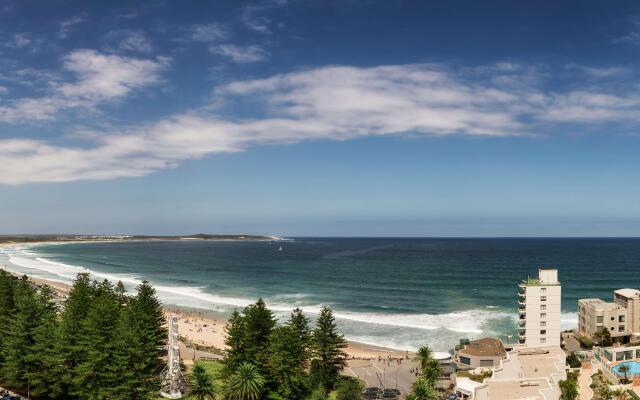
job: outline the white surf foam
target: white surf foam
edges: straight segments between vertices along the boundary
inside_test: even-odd
[[[505,326],[504,322],[515,321],[517,317],[515,312],[507,312],[495,307],[437,314],[398,314],[355,312],[334,310],[336,319],[358,331],[370,329],[382,329],[387,330],[395,328],[409,328],[425,331],[425,335],[430,336],[426,331],[444,330],[467,335],[472,337],[482,334],[499,334],[491,328],[497,324]],[[134,275],[113,274],[92,270],[80,265],[72,265],[50,260],[43,257],[30,256],[27,247],[14,247],[10,250],[4,249],[11,264],[24,268],[18,272],[24,273],[26,268],[31,275],[69,283],[80,273],[88,273],[95,279],[106,279],[113,282],[122,281],[129,289],[142,283],[142,278]],[[181,306],[208,309],[214,308],[229,311],[235,308],[241,308],[253,303],[256,299],[247,299],[239,297],[229,297],[207,293],[203,287],[183,286],[171,286],[164,284],[156,284],[152,282],[161,300],[166,303]],[[282,316],[286,315],[307,296],[303,293],[277,295],[266,301],[270,309]],[[571,328],[577,326],[577,313],[562,313],[562,329]],[[357,340],[376,345],[388,344],[389,337],[372,337],[363,335]],[[319,304],[307,304],[301,307],[308,314],[318,314],[323,306]],[[399,343],[394,342],[394,347],[398,347]],[[406,345],[407,341],[402,340]]]

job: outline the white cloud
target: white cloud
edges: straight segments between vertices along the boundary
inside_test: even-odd
[[[209,24],[202,24],[193,26],[188,32],[186,39],[187,40],[202,42],[210,42],[222,40],[226,39],[229,35],[227,30],[222,24],[216,23]]]
[[[242,151],[253,146],[294,143],[312,140],[345,140],[374,135],[398,135],[405,134],[439,136],[460,134],[478,136],[503,136],[541,133],[536,129],[551,123],[584,123],[588,125],[604,121],[637,123],[640,118],[640,98],[590,90],[562,92],[549,92],[531,85],[496,83],[494,77],[513,74],[513,68],[492,68],[493,77],[479,80],[475,74],[470,80],[467,72],[435,65],[397,65],[367,68],[332,66],[278,75],[263,79],[232,82],[216,90],[214,103],[221,101],[230,106],[245,106],[254,112],[251,118],[231,118],[222,116],[211,107],[180,113],[146,125],[85,136],[86,146],[55,144],[42,140],[0,139],[0,183],[58,182],[88,179],[108,179],[143,176],[163,169],[176,167],[185,160],[196,159],[216,154]],[[108,89],[94,82],[96,75],[109,68],[110,61],[94,61],[99,55],[90,52],[78,61],[69,56],[64,66],[78,74],[78,81],[60,92],[76,99],[101,99],[122,96],[136,88],[131,84],[140,78],[139,74],[125,71],[145,69],[131,66],[130,62],[117,62],[119,73],[100,78]]]
[[[9,92],[8,88],[7,88],[4,86],[0,86],[0,95],[3,95],[8,93]]]
[[[33,120],[42,120],[53,119],[60,110],[77,108],[82,109],[90,109],[103,102],[117,100],[127,95],[132,91],[158,82],[160,73],[168,63],[168,59],[158,58],[154,60],[140,59],[99,53],[94,50],[77,50],[67,55],[63,60],[64,69],[74,75],[75,79],[66,83],[51,82],[52,92],[48,96],[32,98],[22,98],[14,100],[8,105],[0,106],[0,122],[21,123]]]
[[[12,38],[5,44],[7,47],[16,48],[22,48],[27,46],[32,43],[32,39],[29,38],[28,34],[24,33],[16,33],[18,34],[14,34]]]
[[[253,45],[244,47],[228,44],[210,46],[210,51],[215,54],[228,58],[237,63],[250,63],[262,61],[269,57],[269,53],[261,47]]]
[[[73,16],[62,21],[59,28],[58,35],[62,40],[68,37],[73,26],[81,23],[85,21],[87,17],[85,13],[79,15]]]
[[[130,51],[142,53],[149,53],[152,51],[153,47],[151,42],[143,32],[131,30],[115,30],[107,33],[107,40],[115,43],[115,47],[120,50]]]
[[[271,20],[264,16],[257,14],[262,11],[264,7],[253,5],[255,6],[247,6],[242,10],[241,20],[245,26],[246,26],[250,29],[263,34],[270,34],[271,32],[270,23],[271,25]]]

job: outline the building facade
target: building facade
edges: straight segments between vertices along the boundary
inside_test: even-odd
[[[503,344],[499,339],[491,338],[483,338],[481,339],[472,341],[457,351],[455,357],[457,368],[462,370],[469,369],[474,369],[480,367],[494,367],[500,365],[500,362],[506,357],[507,353]]]
[[[600,299],[580,299],[578,302],[579,319],[578,330],[580,334],[593,338],[596,333],[600,333],[606,328],[609,332],[612,338],[617,338],[624,342],[629,337],[640,332],[640,291],[633,289],[619,289],[614,291],[613,302],[606,302]]]
[[[561,341],[560,319],[561,315],[561,285],[558,279],[557,269],[549,269],[539,268],[537,279],[528,278],[520,283],[518,292],[519,328],[519,343],[527,347],[536,347],[559,346]]]

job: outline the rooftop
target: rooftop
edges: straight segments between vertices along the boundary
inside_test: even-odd
[[[519,381],[488,381],[488,398],[492,400],[514,400],[519,399],[534,400],[545,400],[540,390],[549,390],[551,389],[550,385],[546,379],[537,379],[539,380]]]
[[[640,296],[640,291],[635,289],[625,288],[623,289],[619,289],[614,291],[615,294],[618,294],[624,297],[630,298],[632,297],[636,297]]]
[[[459,351],[461,353],[474,356],[506,356],[506,352],[503,344],[500,340],[493,338],[484,338],[472,341]]]
[[[598,310],[607,310],[611,311],[616,310],[620,308],[617,304],[603,301],[603,300],[596,298],[588,298],[586,299],[579,299],[579,303],[581,303],[587,306],[592,307]]]

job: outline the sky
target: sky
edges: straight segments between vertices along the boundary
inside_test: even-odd
[[[0,233],[137,234],[245,233],[287,236],[555,236],[640,236],[640,6],[637,1],[540,1],[534,2],[310,0],[105,2],[0,0]]]

